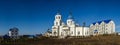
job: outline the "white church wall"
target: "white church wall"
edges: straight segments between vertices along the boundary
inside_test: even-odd
[[[82,31],[83,33],[82,27],[76,27],[76,36],[83,36],[83,34]]]
[[[61,16],[62,17],[59,13],[55,16],[54,25],[53,27],[52,25],[52,35],[55,36],[63,36],[63,37],[68,35],[71,36],[84,36],[95,35],[97,34],[93,32],[96,31],[97,31],[98,34],[108,34],[115,33],[115,25],[114,21],[110,21],[109,23],[104,22],[104,20],[100,22],[96,22],[96,23],[90,25],[90,27],[85,27],[77,26],[75,25],[75,21],[73,19],[69,18],[68,18],[66,23],[68,24],[66,24],[63,22],[62,22],[61,18],[62,20]],[[55,31],[56,33],[57,34],[54,33]]]
[[[89,36],[89,27],[84,27],[84,36]]]
[[[70,34],[71,36],[75,36],[76,34],[75,35],[76,32],[75,27],[69,27],[70,29]]]

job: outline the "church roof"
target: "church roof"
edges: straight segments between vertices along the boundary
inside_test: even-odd
[[[58,8],[57,15],[60,15],[60,10]]]
[[[15,27],[11,28],[10,27],[9,31],[18,31],[19,29]]]
[[[112,20],[110,18],[109,20],[105,20],[92,23],[94,26],[96,23],[101,24],[103,22],[107,24],[108,23]]]
[[[70,15],[69,14],[68,19],[73,19],[72,15]]]
[[[68,20],[69,19],[74,19],[72,16],[72,12],[69,12]]]

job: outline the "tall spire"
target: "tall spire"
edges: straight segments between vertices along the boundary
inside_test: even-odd
[[[73,19],[71,10],[69,13],[68,19]]]
[[[57,14],[58,15],[60,15],[60,9],[58,9]]]

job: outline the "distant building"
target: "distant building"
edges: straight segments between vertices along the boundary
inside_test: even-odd
[[[9,28],[8,36],[9,34],[10,38],[17,39],[18,37],[19,39],[18,34],[19,29],[15,27],[10,29]]]
[[[41,33],[40,34],[36,34],[36,38],[39,38],[43,36]]]
[[[10,36],[9,36],[6,34],[2,36],[4,40],[6,40],[10,39]]]
[[[22,35],[21,38],[35,38],[37,36],[33,35]]]
[[[118,35],[120,35],[120,32],[115,33]]]
[[[90,31],[89,29],[90,35],[95,35],[100,34],[98,35],[107,34],[115,34],[115,24],[113,20],[102,20],[104,21],[99,21],[91,24],[90,27]]]

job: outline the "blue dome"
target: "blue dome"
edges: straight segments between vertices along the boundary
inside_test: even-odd
[[[73,20],[74,19],[72,15],[72,12],[69,12],[69,14],[68,19],[72,19]]]
[[[108,23],[112,20],[104,20],[105,23]]]
[[[73,19],[72,15],[70,15],[69,14],[68,19]]]
[[[96,23],[91,23],[94,25],[97,23],[95,22]]]

